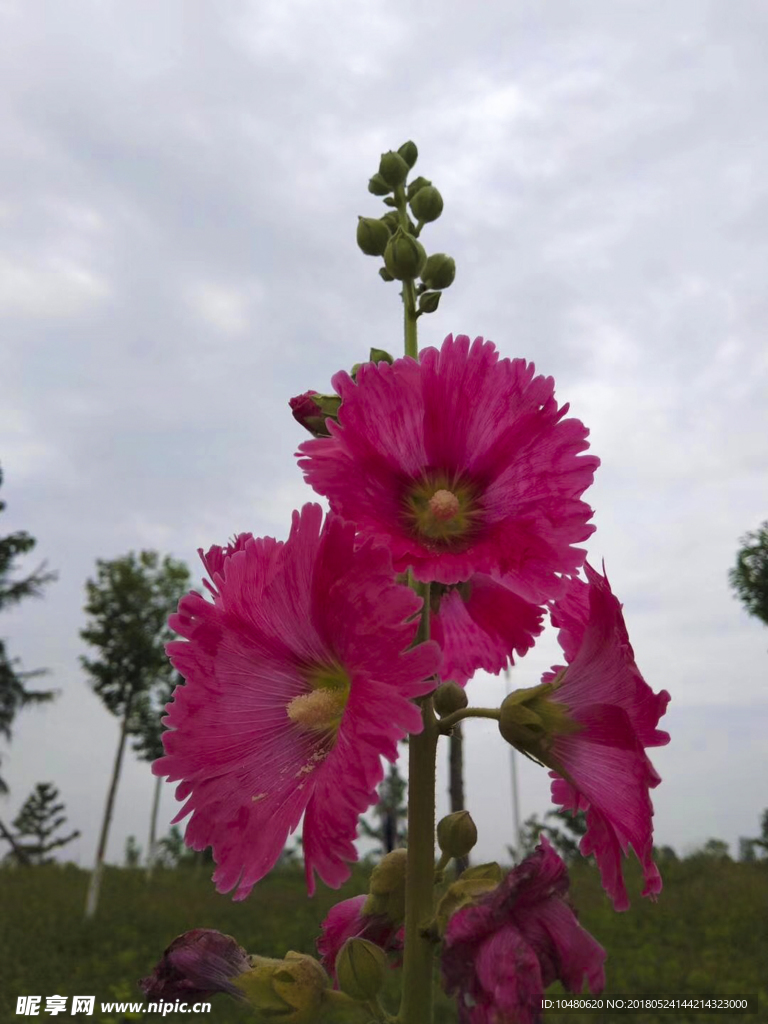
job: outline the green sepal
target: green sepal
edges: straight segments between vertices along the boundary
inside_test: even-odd
[[[394,357],[384,350],[376,348],[370,348],[370,354],[369,361],[376,363],[385,362],[391,365],[394,361]]]
[[[421,313],[431,313],[436,311],[439,305],[441,296],[441,292],[433,291],[429,291],[421,294],[419,298],[418,308]]]
[[[475,901],[479,897],[497,888],[503,878],[503,871],[497,863],[491,863],[468,869],[454,882],[450,885],[438,904],[435,917],[435,922],[440,938],[444,935],[450,918],[459,910]]]
[[[383,281],[387,282],[391,282],[396,279],[387,271],[385,267],[381,267],[378,272]]]

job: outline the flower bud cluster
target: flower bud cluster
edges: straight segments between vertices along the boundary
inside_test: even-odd
[[[408,174],[417,162],[418,152],[416,145],[410,139],[396,151],[392,150],[382,154],[378,170],[369,180],[368,190],[392,208],[380,218],[358,217],[357,245],[365,255],[383,257],[384,265],[378,273],[385,282],[397,280],[406,282],[420,279],[418,309],[415,316],[436,311],[440,301],[440,292],[452,284],[455,276],[455,260],[444,253],[428,255],[418,238],[424,225],[438,219],[443,209],[443,200],[439,191],[430,180],[420,176],[408,182]]]

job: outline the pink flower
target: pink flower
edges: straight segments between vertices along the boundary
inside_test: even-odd
[[[603,965],[606,954],[594,938],[580,926],[567,896],[569,881],[565,865],[544,836],[534,853],[509,873],[498,887],[457,911],[450,919],[445,932],[441,964],[444,989],[457,997],[460,1024],[536,1024],[541,1018],[541,1001],[545,989],[557,979],[571,992],[581,992],[586,980],[592,993],[601,991],[605,983]]]
[[[248,955],[233,938],[212,929],[194,929],[177,937],[166,949],[152,976],[142,979],[139,984],[148,1000],[170,1002],[177,1000],[191,1001],[208,997],[220,991],[242,999],[242,993],[233,983],[233,979],[250,969],[250,961]]]
[[[361,366],[356,381],[341,371],[332,383],[342,400],[338,424],[329,422],[330,437],[307,441],[300,448],[300,464],[310,485],[329,498],[332,509],[355,523],[363,535],[383,538],[391,550],[397,572],[412,566],[417,579],[452,584],[467,580],[475,573],[542,578],[557,588],[557,573],[573,574],[583,562],[584,551],[571,546],[591,536],[591,509],[579,497],[592,481],[598,458],[577,455],[587,447],[587,431],[577,419],[564,419],[568,406],[557,408],[552,378],[534,377],[534,366],[522,360],[500,359],[493,343],[448,336],[440,350],[424,349],[418,362],[410,358]]]
[[[192,814],[184,839],[194,850],[212,846],[218,867],[213,877],[220,892],[236,888],[235,899],[242,899],[274,865],[288,837],[304,814],[303,837],[307,885],[313,893],[315,870],[328,885],[337,887],[349,876],[359,815],[376,801],[376,788],[382,777],[381,754],[395,761],[399,739],[421,730],[421,713],[412,699],[431,690],[440,652],[432,641],[409,650],[417,629],[420,600],[410,589],[395,582],[388,551],[369,542],[355,550],[355,526],[330,515],[321,530],[322,512],[318,505],[307,505],[295,514],[287,543],[241,535],[230,548],[212,548],[202,559],[213,576],[212,604],[193,592],[182,599],[169,625],[186,640],[167,645],[172,662],[186,680],[167,707],[164,757],[155,762],[153,772],[181,781],[176,796],[187,801],[174,821]]]
[[[543,677],[543,682],[555,682],[554,701],[567,708],[568,716],[578,725],[578,731],[553,737],[549,765],[563,770],[553,771],[552,800],[573,811],[585,810],[588,829],[579,846],[583,855],[595,854],[603,885],[619,911],[629,907],[620,861],[631,845],[643,866],[645,885],[642,894],[654,898],[662,889],[661,877],[652,859],[653,811],[649,791],[661,782],[644,749],[669,743],[669,734],[656,728],[671,698],[665,690],[655,694],[638,671],[618,600],[612,593],[608,580],[586,563],[587,584],[578,579],[567,581],[565,595],[553,603],[552,622],[560,628],[559,639],[569,665],[566,670],[559,666]]]
[[[332,907],[321,926],[321,935],[317,942],[317,948],[322,958],[323,966],[329,974],[335,977],[335,967],[336,959],[344,943],[351,938],[363,938],[376,944],[386,951],[402,949],[403,931],[401,926],[388,921],[384,914],[363,914],[363,908],[368,898],[365,894],[341,902]]]
[[[522,656],[535,643],[534,639],[542,630],[543,609],[521,596],[504,583],[484,574],[474,574],[466,583],[446,587],[433,584],[432,593],[431,636],[440,646],[443,658],[440,673],[441,679],[454,681],[463,687],[479,668],[495,674],[513,662],[513,651]]]

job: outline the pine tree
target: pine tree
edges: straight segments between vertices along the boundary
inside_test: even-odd
[[[362,834],[379,842],[379,848],[375,851],[383,855],[405,845],[407,841],[407,809],[405,796],[407,787],[407,783],[400,773],[396,763],[392,763],[379,788],[379,800],[372,812],[378,820],[376,825],[371,825],[365,818],[361,818],[360,825]]]
[[[28,865],[51,863],[53,858],[47,856],[50,852],[67,844],[79,836],[80,832],[76,830],[65,836],[56,835],[66,822],[63,802],[58,802],[60,794],[52,783],[38,783],[12,823],[16,833],[13,837],[12,848],[7,857]]]
[[[56,573],[47,571],[43,562],[33,573],[19,579],[12,579],[16,559],[32,550],[37,541],[24,531],[18,531],[0,539],[0,611],[5,607],[12,607],[28,597],[40,597],[46,585],[56,579]],[[45,674],[46,670],[22,671],[19,667],[19,660],[9,657],[4,641],[0,638],[0,734],[7,742],[11,739],[13,722],[18,711],[27,706],[47,702],[54,698],[56,691],[28,689],[26,685],[29,680]],[[0,794],[8,793],[8,786],[0,776]],[[5,503],[0,501],[0,514],[5,508]],[[0,487],[3,478],[0,468]]]
[[[103,864],[127,735],[140,731],[141,696],[168,679],[169,665],[164,644],[173,637],[167,623],[168,616],[189,586],[189,570],[185,564],[166,556],[162,561],[156,551],[142,551],[138,556],[132,552],[121,558],[97,561],[97,579],[86,582],[87,602],[85,608],[91,622],[79,635],[99,652],[96,658],[81,658],[81,664],[91,677],[93,688],[110,712],[121,719],[121,728],[97,851],[86,902],[85,918],[93,917],[97,907]]]

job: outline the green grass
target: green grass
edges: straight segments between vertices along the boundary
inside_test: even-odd
[[[272,873],[242,904],[216,893],[205,872],[196,876],[193,868],[158,872],[150,885],[139,870],[106,869],[98,918],[87,925],[82,919],[88,873],[74,867],[54,865],[36,868],[0,870],[0,1024],[14,1020],[17,994],[96,995],[97,1001],[142,999],[135,981],[149,972],[173,937],[193,927],[212,927],[233,935],[249,952],[280,957],[289,949],[312,953],[321,920],[336,901],[366,890],[365,874],[361,868],[344,889],[336,893],[321,888],[313,899],[307,899],[301,873],[292,869]],[[665,889],[656,905],[639,897],[637,872],[630,870],[631,911],[617,915],[602,891],[594,868],[580,861],[572,871],[572,894],[583,925],[608,949],[607,992],[634,995],[666,993],[717,994],[760,993],[761,1010],[757,1017],[725,1014],[623,1015],[548,1014],[547,1022],[607,1022],[615,1019],[632,1024],[657,1022],[768,1021],[768,865],[693,858],[664,865]],[[214,997],[213,1013],[197,1018],[223,1024],[252,1019],[226,996]],[[453,1024],[457,1018],[449,1002],[441,995],[435,1024]],[[192,1019],[171,1014],[165,1020]],[[392,987],[396,989],[398,972],[393,972]]]

